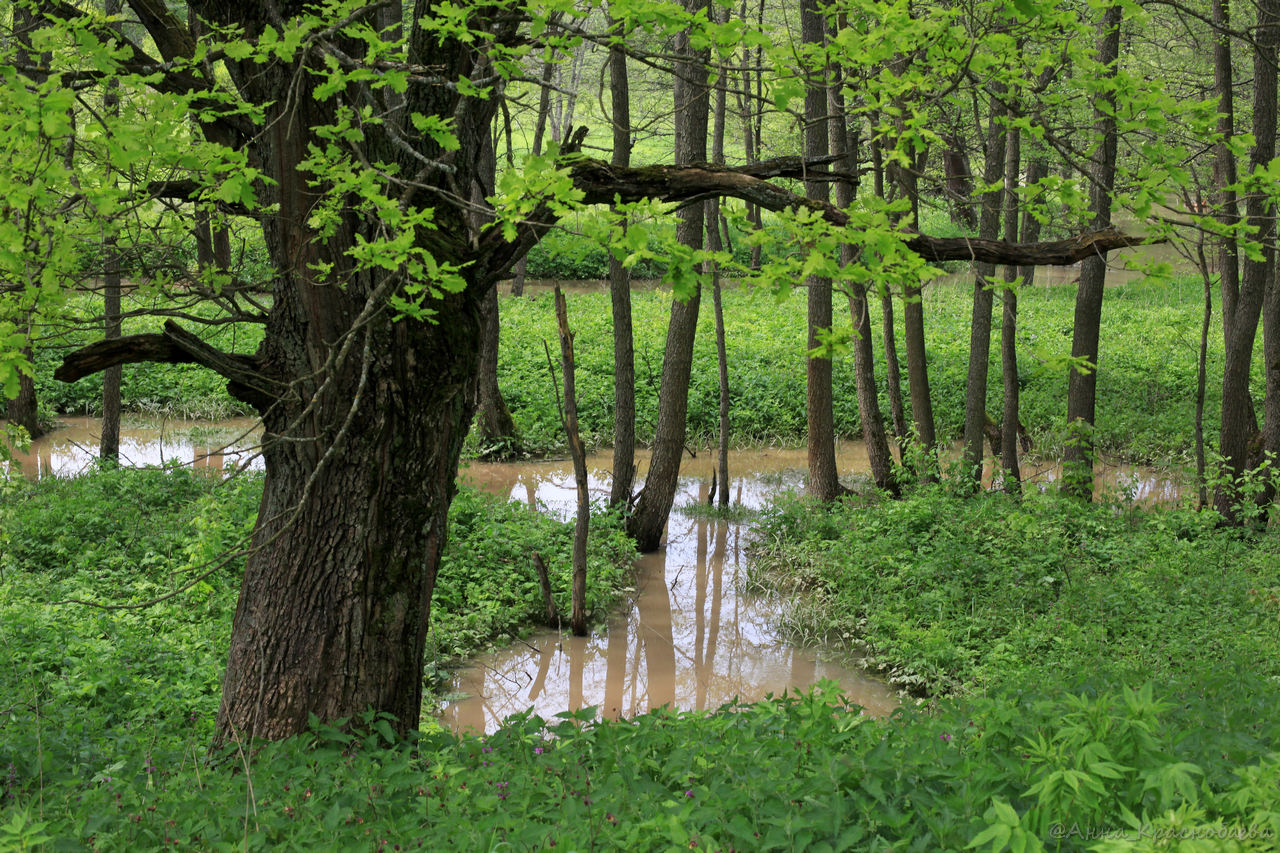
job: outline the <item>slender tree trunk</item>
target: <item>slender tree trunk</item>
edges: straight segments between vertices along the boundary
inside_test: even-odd
[[[910,442],[910,428],[907,423],[902,390],[900,364],[897,352],[894,306],[892,292],[886,286],[881,294],[882,324],[882,333],[886,364],[886,379],[894,436],[900,455],[904,455]]]
[[[544,62],[541,69],[538,108],[531,151],[535,156],[541,154],[550,110],[551,84],[555,74],[556,64],[548,57]],[[522,296],[526,278],[527,258],[523,257],[517,263],[513,273],[512,296]],[[558,28],[561,13],[552,13],[548,23],[548,30],[553,31]]]
[[[952,222],[974,229],[978,224],[973,205],[973,182],[968,156],[958,136],[953,134],[944,136],[945,147],[943,153],[944,170],[946,179],[946,193],[951,209]]]
[[[874,350],[866,286],[861,281],[850,281],[848,298],[854,335],[854,370],[859,413],[872,476],[877,488],[893,493],[897,493],[898,485],[894,476],[893,461],[879,404],[874,368]],[[849,175],[856,174],[858,167],[857,157],[850,144],[844,99],[841,90],[841,81],[838,74],[835,83],[827,89],[831,153],[840,158],[836,162],[837,169]],[[855,188],[850,180],[838,180],[835,186],[835,203],[842,208],[848,208],[855,201]],[[859,251],[851,245],[845,243],[841,248],[841,264],[846,267],[857,263]]]
[[[969,478],[976,489],[981,483],[984,430],[987,418],[986,406],[993,299],[992,286],[995,270],[993,263],[975,263],[976,270],[972,312],[968,372],[965,403],[964,444],[965,477]],[[1005,129],[1001,121],[1006,112],[1003,102],[993,98],[986,139],[984,181],[989,186],[1001,182],[1005,167]],[[999,190],[983,195],[979,227],[979,238],[996,239],[1000,231],[1003,193]]]
[[[1011,494],[1020,492],[1020,474],[1018,450],[1020,420],[1019,413],[1019,383],[1016,339],[1018,306],[1016,280],[1019,272],[1015,265],[1004,265],[1005,286],[1002,292],[1001,358],[1004,399],[1001,438],[1001,452],[1004,489]],[[1019,177],[1020,157],[1020,133],[1015,127],[1007,131],[1005,179],[1005,215],[1004,228],[1005,240],[1017,242],[1019,230],[1018,208],[1016,191]]]
[[[715,499],[720,507],[727,508],[729,504],[729,466],[730,394],[720,269],[718,260],[711,264],[719,387],[719,415],[717,457],[717,477],[713,477],[716,493],[708,497],[709,502]],[[712,164],[723,165],[725,161],[724,151],[727,97],[725,78],[722,73],[717,82],[712,135]],[[721,226],[727,232],[728,226],[721,213],[720,200],[708,201],[706,226],[708,249],[719,254],[726,246],[727,240],[721,240]],[[728,12],[725,8],[719,23],[728,23]]]
[[[701,292],[698,286],[687,301],[676,300],[672,307],[664,355],[654,444],[647,478],[627,527],[642,553],[658,549],[674,499],[686,434],[689,383]],[[677,38],[677,63],[674,87],[676,113],[675,162],[681,164],[706,161],[709,103],[707,62],[709,50],[694,51],[690,46],[688,32]],[[697,250],[703,246],[704,204],[694,202],[680,211],[676,229],[677,241]],[[690,0],[686,8],[695,13],[708,7],[708,0]]]
[[[481,348],[477,386],[477,410],[476,419],[480,437],[491,457],[504,457],[520,453],[520,443],[516,427],[498,383],[498,368],[500,345],[500,313],[496,283],[486,295],[483,302]],[[497,167],[496,143],[491,133],[486,132],[480,146],[479,179],[473,187],[471,201],[474,210],[484,210],[486,197],[494,193]],[[477,230],[488,222],[489,216],[477,217]]]
[[[122,365],[114,365],[103,372],[102,418],[100,448],[100,459],[118,462],[120,437]],[[103,252],[104,258],[104,297],[105,339],[115,339],[121,337],[121,280],[120,259],[115,234],[104,234]],[[103,98],[103,109],[108,116],[119,118],[119,106],[118,80],[109,80]],[[119,16],[121,9],[120,0],[104,0],[103,11],[107,17]],[[119,35],[121,26],[117,22],[111,28]]]
[[[519,453],[519,441],[515,423],[499,387],[497,375],[500,341],[499,299],[495,284],[485,297],[483,308],[481,349],[477,387],[477,405],[476,422],[481,439],[487,449],[485,454],[499,458]]]
[[[1204,416],[1207,382],[1207,361],[1208,343],[1212,314],[1212,280],[1206,255],[1204,249],[1204,237],[1202,232],[1197,239],[1197,252],[1203,287],[1203,304],[1197,368],[1197,384],[1194,423],[1194,436],[1196,467],[1196,479],[1198,494],[1198,505],[1202,510],[1208,506],[1208,491],[1206,479],[1206,462],[1204,432]]]
[[[1033,243],[1039,240],[1041,231],[1041,223],[1028,209],[1023,213],[1022,220],[1020,241],[1026,243]],[[1031,158],[1027,170],[1027,186],[1033,186],[1048,176],[1048,159],[1042,155],[1038,155]],[[1033,265],[1026,265],[1018,267],[1018,273],[1022,279],[1022,288],[1026,289],[1032,286],[1037,268]]]
[[[1277,298],[1273,291],[1276,229],[1274,211],[1265,194],[1253,191],[1245,198],[1245,214],[1253,232],[1251,239],[1261,244],[1260,258],[1245,257],[1225,355],[1220,451],[1225,458],[1226,473],[1237,479],[1249,465],[1253,406],[1249,394],[1249,377],[1258,317],[1266,303],[1264,322],[1264,361],[1267,380],[1266,418],[1264,422],[1263,447],[1268,450],[1280,444],[1280,385],[1275,374],[1280,368],[1280,355],[1277,351]],[[1254,54],[1253,132],[1255,140],[1249,172],[1265,167],[1274,157],[1277,126],[1277,47],[1280,42],[1280,1],[1266,0],[1259,4]],[[1229,519],[1239,523],[1241,496],[1236,488],[1229,486],[1219,490],[1215,506]]]
[[[1214,86],[1218,99],[1218,117],[1217,128],[1220,138],[1214,148],[1214,182],[1218,190],[1216,217],[1224,228],[1231,228],[1239,222],[1240,214],[1236,193],[1237,173],[1236,158],[1230,146],[1234,133],[1234,91],[1231,37],[1228,33],[1231,26],[1229,0],[1213,0],[1212,11],[1214,30]],[[1218,260],[1223,317],[1224,344],[1229,347],[1232,338],[1231,326],[1235,319],[1240,289],[1240,277],[1237,238],[1233,235],[1220,237]]]
[[[937,444],[935,422],[932,408],[925,341],[922,287],[904,283],[903,306],[910,399],[915,432],[923,451],[925,463],[919,474],[922,483],[934,482],[937,478]],[[877,182],[877,194],[882,198],[886,197],[887,188],[884,184],[885,174],[888,170],[884,165],[881,147],[878,140],[873,145],[873,165]],[[910,178],[899,175],[898,186],[912,201],[910,216],[912,227],[918,229],[919,220],[918,200],[914,192],[900,185],[902,181]]]
[[[753,96],[753,73],[751,61],[752,47],[745,44],[742,50],[742,67],[740,75],[740,86],[734,89],[738,112],[742,125],[742,135],[745,160],[749,165],[758,161],[758,141],[755,134],[755,116],[758,109],[758,103]],[[746,220],[758,228],[761,224],[759,206],[746,204]],[[761,246],[751,247],[752,269],[759,269]],[[745,24],[749,23],[748,18],[747,0],[742,0],[738,18]]]
[[[881,296],[882,318],[882,332],[886,363],[886,376],[892,421],[900,455],[905,463],[907,459],[907,451],[910,441],[910,429],[907,423],[902,391],[899,361],[897,356],[896,333],[892,291],[884,286]],[[883,157],[879,138],[873,136],[870,144],[872,163],[873,189],[877,198],[883,199],[885,195]]]
[[[833,367],[830,356],[806,358],[806,398],[808,461],[807,493],[823,501],[833,500],[841,491],[836,465],[833,402]],[[805,108],[805,154],[807,158],[821,158],[828,154],[827,88],[821,79],[812,79],[806,83]],[[832,328],[832,291],[830,278],[811,276],[806,280],[808,307],[808,351],[821,347],[820,333]],[[825,23],[817,0],[803,0],[801,9],[802,37],[805,44],[821,46],[824,40]],[[824,202],[829,200],[828,182],[814,179],[805,181],[806,197]]]
[[[577,507],[572,559],[571,629],[575,635],[584,636],[588,633],[585,607],[587,544],[590,522],[590,502],[585,450],[579,432],[576,397],[573,336],[568,323],[566,301],[558,285],[555,289],[555,306],[560,339],[564,392],[564,426],[573,462],[577,496]]]
[[[611,253],[609,264],[611,305],[613,322],[615,421],[612,480],[610,498],[610,506],[629,508],[635,476],[636,417],[634,351],[630,279],[630,272]],[[625,52],[620,44],[610,47],[609,58],[610,91],[613,114],[613,147],[611,163],[616,166],[630,166],[631,132],[628,73]],[[620,38],[625,36],[621,23],[615,22],[611,25],[617,29]]]
[[[20,370],[18,374],[18,394],[5,402],[5,417],[8,422],[22,427],[32,439],[44,434],[39,417],[38,399],[33,375]],[[43,16],[34,8],[27,6],[15,6],[13,10],[13,30],[17,44],[24,55],[22,59],[26,65],[35,65],[31,38],[34,31],[44,25]],[[21,357],[29,364],[34,363],[34,350],[30,343],[32,315],[25,311],[15,321],[18,326],[17,331],[27,339],[27,343],[21,348]],[[44,82],[45,76],[37,75],[36,83]]]
[[[1094,426],[1101,315],[1106,271],[1105,253],[1084,259],[1082,263],[1074,316],[1072,355],[1075,365],[1088,365],[1083,368],[1072,366],[1068,378],[1067,421],[1069,436],[1064,455],[1063,487],[1066,492],[1084,500],[1091,499],[1093,490]],[[1099,141],[1091,178],[1092,225],[1100,230],[1111,225],[1110,209],[1116,168],[1117,132],[1114,110],[1115,93],[1104,88],[1096,97],[1095,108],[1096,131]],[[1105,11],[1100,27],[1098,55],[1106,77],[1114,79],[1118,73],[1121,7],[1115,4]]]
[[[754,155],[757,160],[764,159],[762,134],[764,119],[764,49],[762,44],[757,44],[755,51],[755,60],[752,66],[754,73],[754,99],[753,128],[751,134],[754,144]],[[757,231],[763,228],[762,208],[756,204],[748,213],[749,219]],[[759,0],[756,18],[756,28],[758,32],[764,32],[766,0]],[[760,269],[762,258],[762,245],[752,246],[751,265],[754,270]]]

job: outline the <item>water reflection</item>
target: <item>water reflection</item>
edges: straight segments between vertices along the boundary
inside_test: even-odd
[[[260,426],[254,418],[234,418],[216,421],[130,420],[123,423],[120,432],[120,463],[128,467],[161,466],[175,462],[199,469],[220,471],[228,464],[243,464],[259,469],[263,467],[261,457],[255,458],[254,450],[260,438]],[[27,453],[14,452],[14,459],[25,477],[33,480],[49,476],[72,477],[92,468],[98,459],[101,436],[101,419],[87,417],[60,418],[58,428],[33,442]]]
[[[445,705],[443,718],[452,728],[492,731],[507,715],[531,708],[544,717],[594,704],[609,719],[630,716],[667,704],[683,709],[713,709],[737,698],[747,702],[829,678],[841,684],[852,699],[876,714],[888,713],[898,703],[893,692],[881,683],[819,658],[817,652],[782,641],[775,632],[778,603],[738,594],[737,573],[744,568],[740,525],[675,512],[668,524],[666,547],[637,560],[638,590],[633,600],[610,619],[606,632],[582,639],[547,631],[480,659],[456,675],[453,688],[458,698]],[[573,509],[574,491],[571,466],[566,462],[473,466],[463,475],[495,493],[529,502],[531,493],[539,508],[567,518]],[[734,457],[753,473],[735,481],[736,500],[758,508],[769,494],[802,485],[803,450],[767,450]],[[686,459],[676,505],[707,501],[711,459]],[[592,498],[608,497],[607,457],[590,458]],[[851,471],[858,447],[843,447]]]

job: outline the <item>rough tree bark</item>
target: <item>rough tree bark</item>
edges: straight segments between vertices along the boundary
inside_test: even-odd
[[[1063,488],[1066,493],[1085,500],[1091,499],[1093,491],[1093,439],[1101,316],[1106,268],[1106,254],[1101,252],[1082,261],[1074,317],[1072,355],[1074,363],[1068,377],[1067,422],[1069,436],[1064,455]],[[1103,229],[1111,226],[1110,208],[1116,168],[1117,146],[1117,126],[1114,112],[1115,92],[1103,88],[1096,96],[1094,111],[1096,132],[1099,142],[1092,167],[1090,195],[1094,229]],[[1099,31],[1098,60],[1105,76],[1114,79],[1118,72],[1122,9],[1114,4],[1104,12]]]
[[[573,335],[568,324],[567,307],[563,293],[557,284],[555,291],[555,306],[560,342],[564,392],[564,427],[572,458],[576,485],[577,505],[572,555],[571,630],[575,635],[584,636],[588,633],[585,606],[587,559],[587,545],[590,523],[590,501],[585,449],[580,436],[577,411]]]
[[[1005,286],[1002,292],[1001,355],[1003,391],[1003,411],[1001,435],[1001,462],[1004,491],[1016,494],[1021,490],[1018,454],[1019,432],[1019,382],[1016,337],[1018,306],[1016,283],[1018,268],[1013,265],[1004,265]],[[1020,132],[1015,127],[1007,130],[1004,207],[1004,231],[1007,241],[1018,239],[1019,223],[1016,189],[1018,184],[1020,163]]]
[[[833,401],[833,366],[830,356],[806,357],[806,402],[808,469],[807,494],[822,501],[833,501],[841,492],[836,464]],[[816,77],[807,81],[804,105],[804,135],[805,157],[816,160],[827,156],[829,142],[827,92],[825,69],[810,71]],[[806,279],[807,297],[808,351],[821,347],[819,333],[831,330],[833,317],[831,279],[826,277],[810,276]],[[824,42],[825,20],[817,0],[801,0],[801,34],[804,45],[820,49]],[[815,178],[805,181],[805,193],[809,199],[826,203],[829,198],[829,185],[825,179]]]
[[[862,281],[850,281],[848,298],[854,335],[854,366],[857,399],[864,440],[872,476],[877,488],[893,493],[897,492],[892,457],[879,404],[874,368],[874,353],[867,288]],[[837,170],[847,175],[857,174],[857,154],[850,143],[844,99],[841,90],[842,82],[838,73],[833,84],[827,88],[831,154],[837,155]],[[849,208],[855,200],[855,187],[850,180],[838,180],[835,187],[836,205],[842,208]],[[857,263],[859,251],[845,243],[841,248],[841,264],[847,266]]]
[[[658,548],[674,499],[686,434],[689,381],[701,294],[699,285],[686,301],[677,300],[673,303],[664,354],[654,441],[648,474],[633,514],[628,521],[627,530],[643,553]],[[707,63],[710,49],[693,50],[687,31],[677,39],[674,90],[676,117],[674,152],[676,164],[706,162],[709,100]],[[680,211],[675,234],[679,243],[699,250],[703,244],[704,204],[693,202]],[[686,8],[695,13],[709,8],[709,0],[689,0]]]
[[[19,385],[17,395],[5,403],[5,418],[11,424],[21,426],[32,439],[44,434],[39,417],[39,409],[34,377],[26,372],[18,372]],[[34,31],[44,25],[44,17],[35,8],[28,6],[14,6],[13,34],[23,54],[22,58],[25,65],[32,66],[37,64],[33,55],[31,37]],[[29,336],[31,316],[17,318],[19,330],[24,336]],[[34,351],[29,342],[22,350],[22,358],[29,363],[33,363]],[[38,84],[48,78],[43,75],[34,75]]]
[[[972,174],[967,153],[958,135],[953,133],[944,136],[943,162],[944,166],[946,194],[951,211],[952,221],[973,229],[978,225],[972,201],[973,191]]]
[[[122,365],[115,365],[103,372],[101,440],[99,456],[103,460],[118,461],[120,440]],[[120,259],[116,237],[110,234],[104,238],[104,299],[105,339],[119,338],[122,332],[121,311],[121,280]],[[103,98],[103,109],[108,116],[119,118],[119,81],[109,80]],[[121,12],[120,0],[104,0],[103,11],[108,18],[117,17]],[[120,23],[110,25],[117,33],[121,32]]]
[[[963,476],[970,478],[975,487],[980,486],[982,473],[984,428],[987,420],[986,404],[993,300],[992,285],[995,269],[993,264],[981,262],[976,265],[965,403]],[[986,148],[983,179],[988,186],[1000,183],[1005,169],[1005,130],[1002,120],[1007,111],[1002,98],[992,98],[985,144]],[[1000,232],[1003,192],[998,190],[983,195],[978,234],[983,239],[994,239]]]
[[[609,262],[610,292],[613,326],[615,420],[612,480],[609,505],[629,509],[635,475],[636,420],[634,346],[631,301],[630,273],[612,253]],[[609,53],[610,96],[613,113],[612,126],[612,165],[625,168],[630,165],[631,131],[629,83],[625,49],[620,43],[611,46]],[[613,22],[618,38],[625,39],[625,31],[621,22]]]
[[[719,413],[717,452],[717,476],[713,477],[714,493],[708,496],[708,502],[717,502],[721,508],[729,507],[729,460],[730,394],[720,269],[718,261],[713,261],[711,265],[719,389]],[[724,148],[727,101],[727,89],[725,77],[722,73],[717,81],[713,124],[711,162],[716,165],[723,165],[725,160]],[[707,203],[706,235],[708,248],[718,254],[728,243],[728,225],[721,212],[719,199],[713,199]],[[720,15],[720,23],[727,23],[729,12],[725,8]],[[725,233],[722,239],[722,225]]]
[[[1231,25],[1229,0],[1215,0],[1212,4],[1212,16],[1215,33],[1213,50],[1215,91],[1218,98],[1218,113],[1217,130],[1220,137],[1214,148],[1214,184],[1218,189],[1216,217],[1224,228],[1231,228],[1239,222],[1239,210],[1236,192],[1237,178],[1236,158],[1230,146],[1234,133],[1234,97],[1231,37],[1228,33]],[[1238,248],[1236,236],[1222,236],[1218,241],[1219,255],[1218,261],[1223,317],[1224,345],[1229,346],[1240,288]]]
[[[1237,479],[1249,465],[1249,443],[1253,433],[1254,415],[1249,390],[1249,378],[1258,321],[1266,293],[1268,279],[1273,275],[1275,224],[1265,195],[1254,192],[1245,198],[1245,213],[1249,225],[1255,230],[1252,238],[1264,244],[1260,259],[1244,259],[1238,295],[1229,300],[1227,281],[1223,282],[1224,322],[1227,332],[1222,397],[1222,415],[1219,449],[1224,458],[1224,474]],[[1253,131],[1256,141],[1251,155],[1249,172],[1265,167],[1274,157],[1277,125],[1277,49],[1280,44],[1280,1],[1264,0],[1259,6],[1253,61],[1254,68]],[[1227,519],[1236,522],[1241,520],[1239,492],[1233,483],[1220,488],[1215,498],[1215,506]],[[1228,301],[1235,303],[1230,318],[1226,314]],[[1274,418],[1268,428],[1276,429]]]

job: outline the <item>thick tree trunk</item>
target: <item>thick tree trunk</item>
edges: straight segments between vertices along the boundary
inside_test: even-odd
[[[626,528],[643,553],[658,549],[674,499],[686,434],[689,383],[701,292],[698,286],[687,301],[676,300],[672,307],[664,355],[654,442],[647,479]],[[674,88],[676,112],[675,159],[677,164],[706,162],[707,136],[709,105],[707,61],[709,51],[694,51],[690,48],[688,34],[684,33],[677,41],[677,54],[683,58],[677,63]],[[677,241],[699,250],[703,244],[704,204],[694,202],[681,210],[676,229]],[[692,13],[708,8],[708,0],[690,0],[687,7]]]
[[[4,412],[5,418],[9,423],[20,426],[34,439],[44,433],[39,418],[39,409],[34,377],[24,372],[19,372],[18,394],[5,402]],[[32,46],[32,36],[35,30],[44,25],[44,19],[40,9],[29,6],[15,6],[13,10],[13,34],[21,52],[20,59],[27,65],[36,64]],[[18,330],[28,341],[21,352],[24,362],[33,363],[34,352],[29,340],[31,315],[25,312],[18,323]],[[36,75],[38,83],[46,79],[44,75]]]
[[[964,439],[964,476],[970,479],[975,488],[981,484],[984,429],[987,418],[986,405],[993,301],[992,284],[995,268],[992,263],[977,263],[975,276],[965,406]],[[1005,129],[1000,120],[1007,112],[1001,100],[993,98],[986,139],[986,152],[984,168],[984,182],[989,186],[1001,183],[1005,166]],[[983,195],[979,229],[980,239],[995,239],[1000,232],[1003,192],[998,190]]]
[[[11,423],[23,427],[32,439],[44,434],[38,415],[38,400],[33,377],[23,373],[19,373],[19,388],[17,396],[7,402],[6,411],[6,419]],[[32,349],[27,346],[22,353],[24,359],[31,361],[34,356]]]
[[[807,356],[806,361],[806,401],[808,464],[807,494],[823,501],[834,500],[841,492],[836,465],[833,402],[833,366],[830,356]],[[828,153],[827,87],[821,79],[807,81],[805,100],[805,157],[813,159],[825,157]],[[832,286],[829,278],[810,276],[805,283],[807,289],[808,351],[821,347],[819,334],[832,328]],[[817,0],[803,0],[801,10],[802,39],[805,44],[821,46],[824,40],[825,23]],[[819,179],[805,181],[806,198],[827,203],[829,196],[828,182]]]
[[[631,302],[630,272],[610,253],[609,267],[611,308],[613,324],[615,421],[612,478],[609,505],[629,509],[635,475],[636,418],[634,348]],[[619,46],[612,46],[609,55],[610,92],[613,115],[613,138],[612,165],[626,167],[630,165],[631,129],[628,74],[625,51]],[[620,28],[622,24],[616,22],[612,25]]]
[[[1106,254],[1101,253],[1083,260],[1075,308],[1072,353],[1076,365],[1087,365],[1083,369],[1073,366],[1068,377],[1067,424],[1069,435],[1064,455],[1063,490],[1086,501],[1093,494],[1094,426],[1101,315],[1106,271]],[[1099,144],[1091,178],[1091,204],[1094,228],[1102,229],[1111,225],[1110,209],[1116,168],[1117,146],[1117,129],[1114,111],[1115,93],[1105,89],[1096,96],[1095,119]],[[1105,11],[1100,27],[1098,55],[1107,77],[1114,78],[1118,72],[1121,8],[1116,4]]]
[[[311,97],[312,76],[300,68],[227,61],[232,77],[250,101],[268,106],[253,152],[272,180],[261,193],[272,214],[263,221],[268,249],[279,271],[258,364],[274,400],[258,401],[264,413],[265,488],[234,620],[216,732],[217,744],[248,738],[280,739],[306,730],[311,716],[334,721],[368,709],[392,714],[399,732],[417,727],[421,704],[423,652],[437,568],[447,535],[447,511],[454,492],[459,453],[474,411],[484,301],[492,281],[470,278],[464,291],[432,300],[433,321],[393,320],[385,300],[399,281],[376,269],[346,274],[340,287],[318,272],[330,265],[346,269],[347,253],[368,225],[361,213],[346,211],[332,235],[319,236],[307,225],[318,198],[302,163],[309,155],[312,128],[333,122],[332,104]],[[476,98],[462,111],[455,91],[427,87],[407,92],[406,111],[455,116],[459,144],[450,178],[466,188],[481,181],[494,103]],[[475,220],[460,206],[435,208],[439,232],[420,237],[441,260],[467,261],[478,234]],[[477,67],[470,46],[437,40],[416,27],[410,50],[450,68]],[[191,5],[212,24],[241,24],[252,39],[268,21],[262,8],[210,2]],[[367,130],[373,158],[395,156],[372,127]],[[464,274],[483,275],[483,255]]]

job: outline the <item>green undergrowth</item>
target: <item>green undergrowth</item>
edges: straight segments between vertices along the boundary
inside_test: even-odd
[[[908,704],[885,721],[863,717],[826,682],[806,693],[708,713],[661,710],[624,722],[597,722],[591,709],[550,719],[519,715],[486,739],[429,729],[407,741],[396,741],[388,720],[372,715],[256,749],[207,758],[236,572],[214,575],[206,604],[179,599],[133,614],[49,603],[74,594],[117,600],[153,596],[199,560],[237,538],[249,520],[261,482],[250,478],[219,488],[187,472],[108,472],[77,480],[18,486],[4,503],[4,576],[0,586],[0,645],[10,665],[0,671],[0,850],[403,850],[1038,851],[1275,850],[1280,836],[1280,583],[1275,536],[1218,531],[1210,519],[1182,510],[1147,511],[1126,505],[1081,506],[1034,494],[1020,502],[998,495],[965,500],[927,489],[897,502],[860,500],[830,509],[783,501],[761,521],[770,562],[760,568],[825,608],[827,633],[865,642],[888,670],[929,679],[933,700]],[[450,595],[473,601],[485,583],[521,585],[528,551],[567,548],[565,526],[463,490],[453,512],[453,544],[438,587],[436,618]],[[611,529],[602,548],[619,545]]]
[[[1095,436],[1100,452],[1136,461],[1185,462],[1191,458],[1201,296],[1198,282],[1180,279],[1109,287],[1104,301]],[[731,438],[736,445],[801,443],[805,434],[805,387],[806,295],[800,288],[783,297],[734,286],[726,289],[724,299],[731,396]],[[1021,414],[1041,454],[1059,456],[1066,440],[1065,403],[1074,309],[1074,287],[1059,285],[1025,288],[1020,295],[1019,341]],[[543,343],[557,341],[551,293],[537,293],[522,299],[503,299],[499,381],[527,447],[558,447],[564,443]],[[925,326],[933,404],[940,438],[948,441],[962,436],[972,285],[963,280],[931,284],[925,290]],[[569,322],[575,333],[578,410],[583,437],[596,444],[612,443],[614,365],[610,297],[606,291],[568,293]],[[633,292],[638,437],[652,436],[672,295],[663,289]],[[701,307],[690,386],[688,422],[690,442],[711,443],[718,431],[719,391],[713,315],[708,295]],[[851,353],[834,360],[836,432],[847,437],[861,437]],[[989,414],[999,423],[1002,396],[999,347],[993,344],[989,374]],[[889,414],[878,303],[872,310],[881,410]],[[1221,335],[1210,334],[1209,376],[1222,374]],[[847,301],[836,295],[835,331],[847,335],[851,329]],[[902,304],[895,303],[900,373],[906,374]],[[1208,394],[1205,433],[1216,436],[1220,402]],[[996,311],[994,339],[998,340],[1000,317]],[[1255,364],[1259,391],[1262,367]]]
[[[0,697],[0,805],[12,806],[48,789],[99,773],[115,776],[114,764],[133,760],[139,747],[195,759],[211,736],[244,558],[221,564],[221,557],[242,547],[255,519],[262,488],[261,476],[241,476],[226,483],[183,469],[103,469],[72,479],[48,479],[34,484],[8,480],[0,508]],[[432,610],[427,677],[430,682],[455,658],[476,652],[523,631],[544,607],[528,552],[543,553],[558,603],[568,610],[572,527],[463,485],[452,507],[450,541],[441,562]],[[594,526],[589,548],[588,605],[599,619],[629,584],[634,550],[615,522],[603,516]],[[160,599],[212,569],[212,573],[179,594],[139,609],[119,609]],[[9,849],[0,830],[0,851]]]
[[[1116,683],[1184,681],[1216,668],[1260,680],[1280,681],[1280,534],[1218,529],[1216,515],[1179,508],[1141,509],[1131,504],[1082,504],[1046,493],[1018,499],[994,492],[966,501],[935,487],[898,501],[850,500],[826,509],[801,500],[780,500],[760,522],[751,582],[763,588],[788,588],[798,593],[787,617],[789,630],[808,639],[829,639],[863,645],[870,664],[900,684],[937,694],[982,692],[1027,676],[1067,684],[1098,677]]]
[[[366,715],[348,732],[328,727],[248,754],[233,750],[212,767],[200,761],[204,733],[197,723],[161,738],[146,730],[121,730],[110,765],[83,759],[42,781],[41,794],[8,795],[0,839],[21,850],[19,837],[47,840],[47,849],[348,850],[874,851],[993,850],[1273,850],[1280,830],[1280,757],[1271,750],[1280,735],[1272,691],[1238,693],[1227,706],[1199,695],[1164,696],[1149,688],[1074,695],[1033,690],[902,712],[885,722],[872,721],[845,707],[828,684],[807,693],[714,713],[653,712],[629,722],[588,723],[589,711],[550,720],[518,716],[489,738],[434,732],[397,743],[386,720]],[[1200,842],[1194,847],[1174,846],[1185,837]]]

